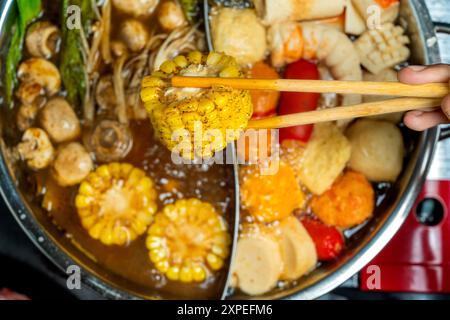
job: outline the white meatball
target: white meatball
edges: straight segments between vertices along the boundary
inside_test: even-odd
[[[127,46],[132,52],[136,52],[140,51],[144,48],[147,43],[149,36],[147,31],[144,25],[138,20],[131,19],[126,21],[122,24],[121,31],[121,37]]]
[[[80,134],[80,123],[73,109],[65,99],[58,97],[57,98],[51,99],[43,108],[40,115],[40,124],[47,132],[55,143],[60,143],[76,139]]]
[[[59,185],[66,187],[76,185],[82,182],[93,169],[93,162],[89,154],[83,146],[80,143],[74,142],[66,145],[59,149],[52,167],[52,173]]]
[[[137,17],[141,16],[146,17],[150,16],[153,12],[159,3],[159,0],[113,0],[112,2],[115,8],[120,11],[127,14]]]
[[[380,182],[386,181],[391,182],[395,181],[401,172],[403,164],[405,149],[402,135],[400,129],[393,124],[389,122],[365,119],[355,122],[347,131],[347,136],[351,143],[352,147],[351,157],[349,163],[350,168],[363,174],[371,181]]]
[[[229,55],[234,56],[239,64],[251,64],[263,60],[266,56],[267,46],[265,29],[258,19],[254,10],[250,9],[243,9],[221,8],[217,14],[212,16],[212,34],[214,49],[219,52],[223,52]]]

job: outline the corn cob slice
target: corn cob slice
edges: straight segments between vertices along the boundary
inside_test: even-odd
[[[113,163],[101,166],[81,183],[75,203],[82,225],[92,238],[99,240],[106,245],[125,245],[132,241],[145,232],[152,221],[157,209],[156,198],[156,193],[153,182],[143,171],[125,163]]]
[[[149,229],[146,245],[149,250],[149,258],[154,264],[157,270],[166,275],[169,280],[187,283],[194,282],[201,282],[207,279],[211,272],[219,270],[224,266],[224,261],[229,255],[230,238],[227,226],[223,218],[219,215],[211,204],[195,199],[179,200],[175,203],[167,206],[155,216],[155,221]]]
[[[173,75],[198,76],[243,77],[242,73],[234,58],[220,53],[210,52],[207,56],[195,50],[186,56],[181,55],[162,64],[159,70],[143,81],[142,86],[141,97],[145,105],[158,138],[172,151],[177,152],[185,158],[192,159],[197,157],[204,158],[209,158],[216,152],[224,149],[228,142],[236,140],[239,136],[239,130],[246,128],[253,110],[250,94],[247,90],[240,90],[224,87],[214,87],[210,89],[180,88],[169,87],[169,80]],[[226,129],[232,130],[232,134],[227,134]],[[194,134],[200,130],[202,135]],[[184,143],[179,143],[182,136]]]
[[[377,75],[382,69],[390,68],[401,62],[406,61],[409,57],[410,51],[406,45],[410,43],[409,38],[404,33],[404,29],[391,23],[387,23],[382,25],[379,29],[368,30],[357,39],[354,43],[359,54],[363,66],[372,73]]]

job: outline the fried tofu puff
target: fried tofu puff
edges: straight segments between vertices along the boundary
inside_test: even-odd
[[[302,208],[305,202],[305,195],[302,191],[296,177],[294,170],[284,162],[280,161],[278,171],[274,174],[263,175],[257,167],[244,168],[241,172],[242,176],[241,187],[241,198],[243,206],[258,222],[268,223],[285,218],[291,214],[295,209]]]
[[[177,75],[182,76],[243,77],[242,73],[234,58],[220,53],[212,52],[206,55],[194,50],[186,56],[180,55],[163,63],[158,71],[143,80],[141,96],[149,115],[157,136],[168,149],[179,154],[187,159],[212,157],[215,152],[223,150],[229,142],[236,140],[240,136],[240,131],[246,127],[253,110],[251,98],[249,91],[216,86],[210,89],[184,88],[175,88],[170,86],[170,78]]]
[[[167,206],[155,216],[155,220],[149,230],[146,245],[149,250],[149,258],[154,264],[157,270],[164,274],[169,280],[187,283],[196,282],[202,282],[207,279],[210,274],[223,268],[225,259],[229,256],[229,246],[231,241],[226,222],[211,204],[195,199],[183,199]]]
[[[99,240],[106,245],[126,245],[144,233],[151,222],[157,209],[156,196],[153,180],[146,176],[145,172],[126,163],[112,163],[98,167],[96,171],[88,175],[86,179],[81,183],[75,203],[82,225],[92,238]]]

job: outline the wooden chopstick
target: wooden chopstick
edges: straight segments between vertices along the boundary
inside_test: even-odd
[[[246,128],[250,129],[269,129],[282,128],[301,125],[332,121],[350,119],[369,116],[408,111],[418,109],[438,107],[441,103],[441,99],[417,98],[400,98],[356,105],[324,109],[315,111],[291,114],[291,115],[278,116],[256,120],[251,120]]]
[[[208,88],[214,86],[227,86],[238,89],[261,90],[269,90],[289,92],[306,92],[327,93],[350,94],[375,95],[408,97],[431,98],[441,98],[450,94],[449,83],[431,83],[419,85],[409,85],[396,82],[379,82],[357,81],[316,80],[265,79],[222,78],[215,77],[211,78],[203,77],[190,77],[174,76],[172,79],[172,87],[181,87]]]

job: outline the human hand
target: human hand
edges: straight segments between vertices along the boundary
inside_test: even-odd
[[[440,110],[433,109],[433,110],[418,110],[407,112],[404,118],[404,123],[410,128],[417,131],[422,131],[441,124],[450,123],[450,94],[443,99]],[[439,82],[446,82],[450,84],[450,65],[440,64],[441,65],[425,66],[412,66],[405,68],[399,72],[398,77],[400,82],[407,84],[421,84]]]

